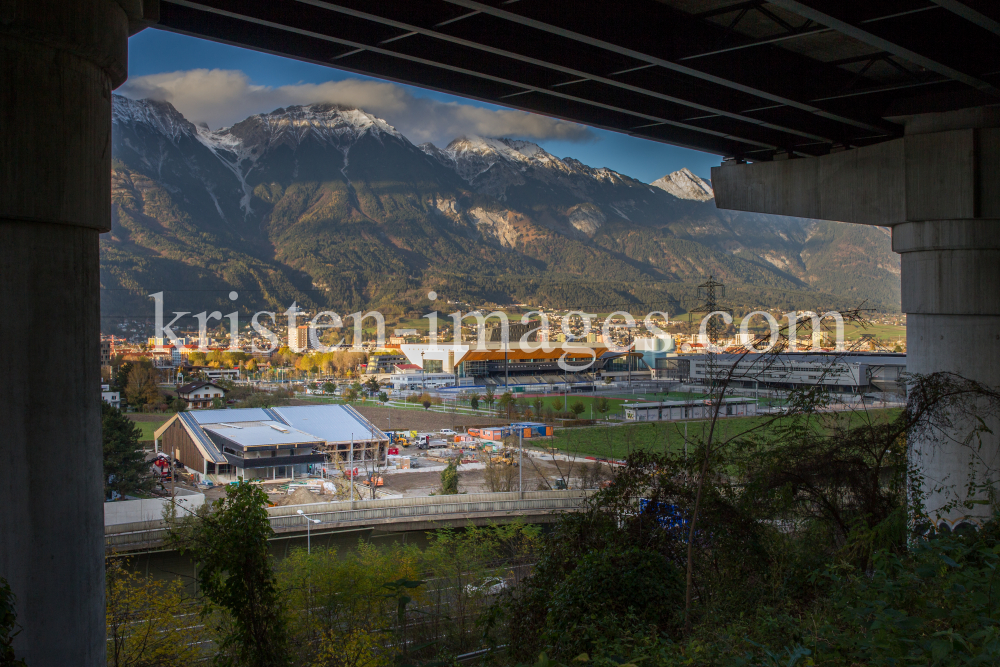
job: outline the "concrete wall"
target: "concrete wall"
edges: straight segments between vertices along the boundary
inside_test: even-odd
[[[145,521],[159,520],[163,518],[164,509],[171,504],[171,499],[138,499],[109,502],[104,503],[104,525],[107,526]],[[179,516],[189,511],[194,512],[205,503],[205,495],[183,489],[177,489],[176,494],[177,512]]]

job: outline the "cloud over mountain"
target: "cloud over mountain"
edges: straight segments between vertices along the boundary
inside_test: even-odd
[[[591,141],[597,137],[590,129],[578,124],[519,111],[502,109],[497,110],[415,96],[406,88],[392,83],[351,79],[314,84],[304,83],[274,87],[253,84],[245,73],[237,70],[193,69],[132,78],[116,92],[135,99],[150,98],[169,102],[192,122],[208,124],[213,129],[231,125],[253,114],[269,112],[279,107],[324,102],[362,108],[386,120],[415,143],[430,142],[446,143],[455,136],[468,135],[521,137],[536,140]]]

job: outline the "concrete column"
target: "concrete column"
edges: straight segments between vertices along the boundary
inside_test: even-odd
[[[0,453],[0,575],[8,579],[17,597],[18,622],[23,629],[13,646],[31,667],[105,664],[102,455],[99,400],[99,272],[98,233],[110,228],[111,90],[126,78],[128,15],[113,0],[5,0],[0,6],[0,312],[4,313],[0,362],[0,403],[4,408]]]
[[[717,205],[721,208],[893,227],[893,249],[901,254],[901,307],[907,315],[907,370],[912,373],[950,372],[995,387],[1000,386],[1000,105],[891,118],[905,129],[903,138],[816,158],[713,168],[712,173]],[[994,433],[982,433],[975,452],[963,443],[978,424],[958,418],[948,430],[930,437],[911,434],[909,448],[924,477],[925,508],[931,517],[957,495],[965,499],[970,472],[979,483],[997,479],[1000,468],[1000,420],[987,425]],[[943,513],[942,519],[954,524],[966,518],[977,520],[990,514],[990,506],[977,505]]]
[[[893,249],[901,254],[902,310],[907,313],[907,372],[919,374],[947,371],[991,386],[1000,386],[1000,219],[960,219],[908,222],[893,227]],[[937,515],[953,525],[967,518],[975,520],[989,517],[991,509],[987,506],[941,512],[941,508],[949,502],[966,498],[970,473],[974,473],[978,482],[997,481],[1000,470],[1000,420],[988,424],[995,434],[983,434],[983,441],[964,442],[979,424],[956,418],[949,433],[938,433],[911,443],[911,452],[920,460],[925,507],[929,516]]]

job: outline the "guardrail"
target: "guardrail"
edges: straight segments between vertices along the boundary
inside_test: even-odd
[[[270,524],[276,533],[306,532],[306,522],[296,511],[301,510],[321,523],[310,526],[312,531],[341,527],[370,526],[399,523],[419,523],[463,519],[532,516],[579,510],[591,491],[568,490],[564,491],[549,491],[467,494],[410,498],[348,501],[268,508]],[[165,521],[156,520],[105,526],[105,549],[112,552],[144,550],[162,546],[167,540],[169,530]]]

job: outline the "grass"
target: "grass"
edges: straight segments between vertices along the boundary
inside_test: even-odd
[[[140,440],[153,440],[155,430],[161,427],[172,415],[164,415],[162,420],[158,421],[137,421],[133,420],[135,425],[141,430],[142,434]]]
[[[686,429],[688,441],[700,441],[707,433],[709,420],[689,420],[685,421],[629,423],[617,426],[606,426],[557,429],[553,438],[545,446],[554,447],[562,451],[587,456],[603,457],[620,459],[637,450],[680,452],[684,450]],[[721,418],[716,425],[716,442],[731,438],[766,423],[770,418],[766,416]],[[868,415],[876,419],[893,419],[900,409],[869,410]],[[847,416],[855,426],[861,424],[867,416],[861,412],[852,412]],[[769,427],[764,427],[765,434]]]

